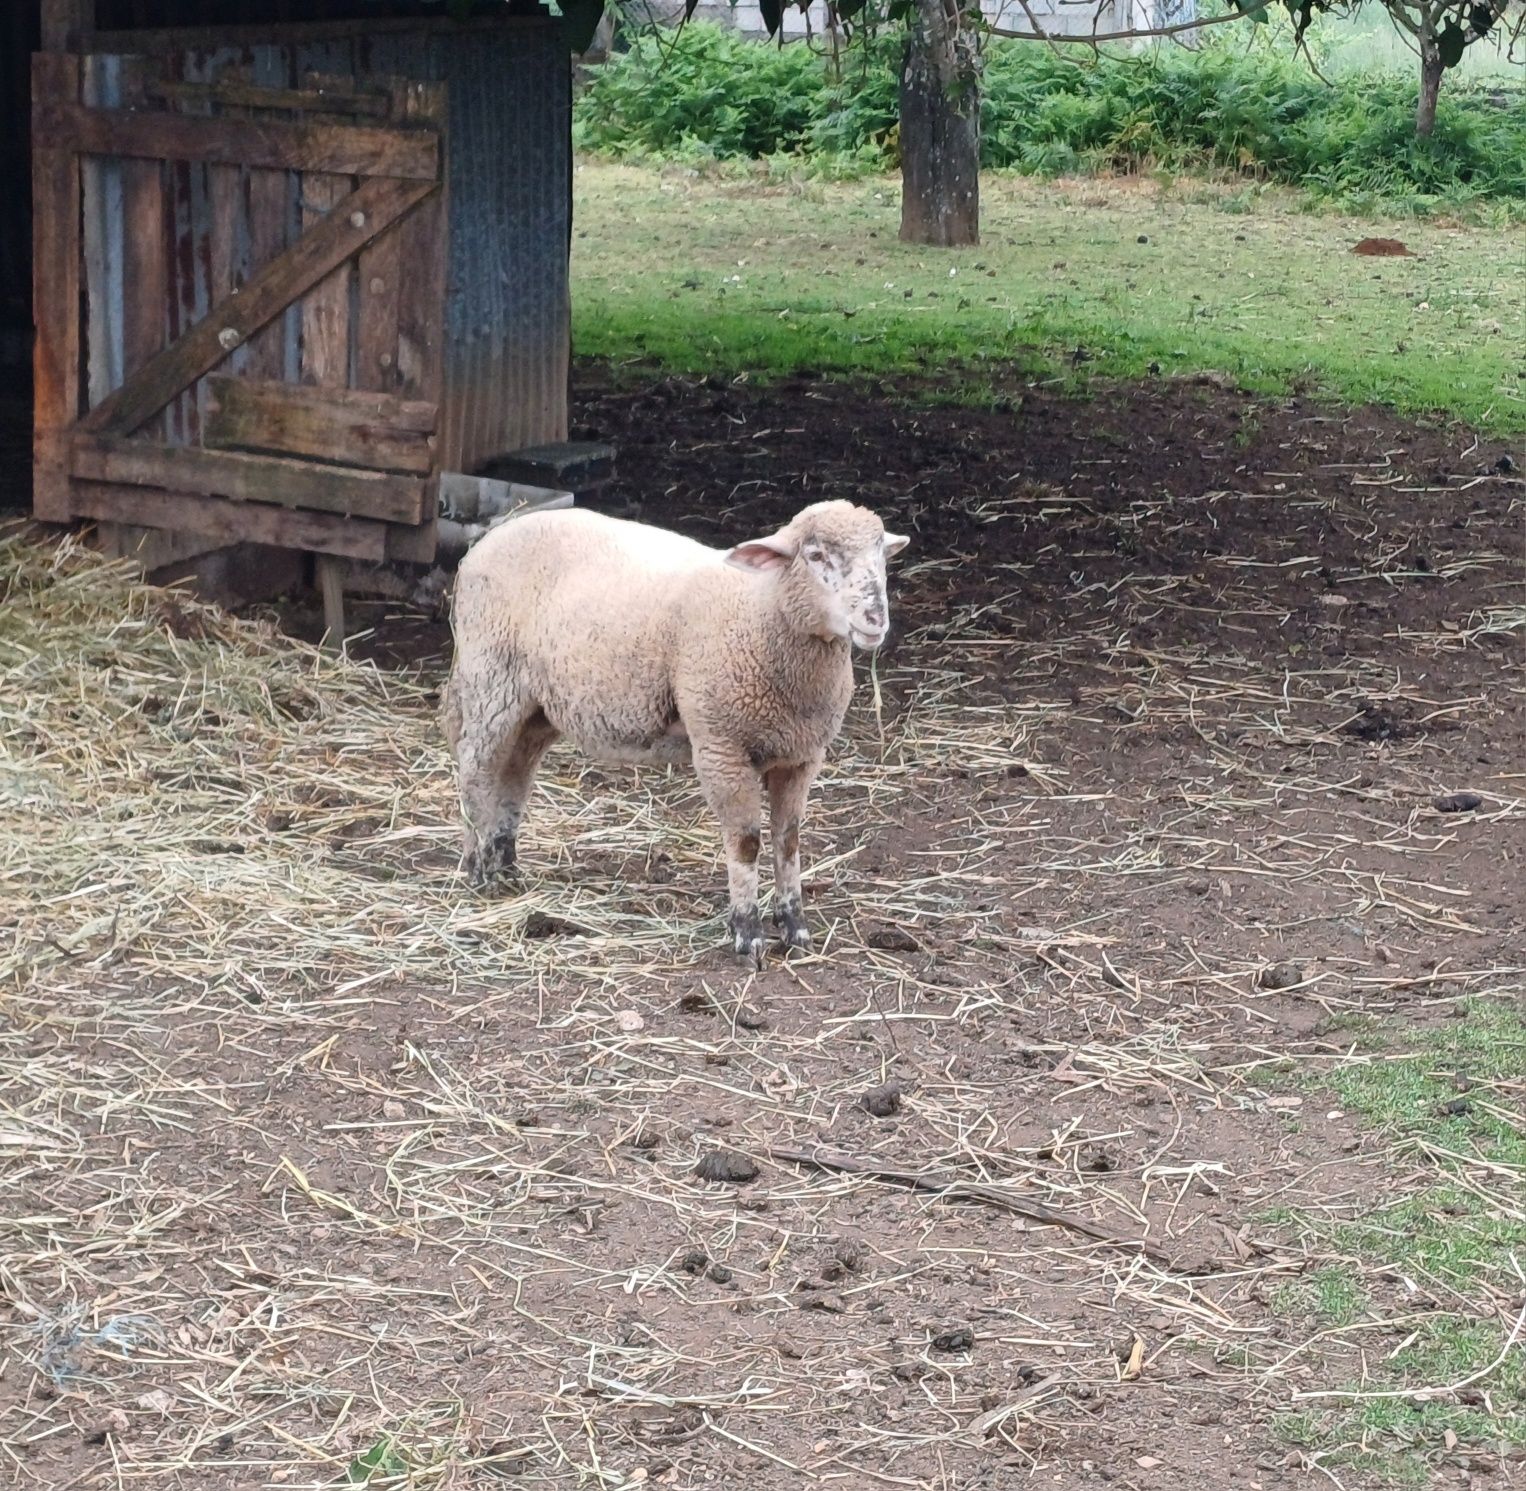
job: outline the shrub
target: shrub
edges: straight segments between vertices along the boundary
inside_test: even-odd
[[[1324,197],[1375,197],[1452,205],[1485,198],[1526,200],[1526,94],[1448,81],[1431,138],[1414,136],[1415,81],[1380,72],[1330,86],[1294,58],[1227,44],[1071,58],[1038,44],[997,41],[986,49],[982,107],[983,165],[1035,174],[1213,167],[1303,186]],[[803,44],[780,47],[747,40],[714,25],[695,23],[676,33],[646,34],[598,70],[575,106],[575,139],[580,148],[616,155],[731,158],[800,157],[832,176],[895,162],[899,43],[889,34],[855,46],[836,65]]]

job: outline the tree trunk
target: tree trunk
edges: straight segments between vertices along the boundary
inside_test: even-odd
[[[1421,34],[1421,76],[1416,121],[1416,133],[1418,137],[1429,137],[1434,130],[1440,86],[1445,71],[1435,36]]]
[[[904,242],[943,247],[973,245],[979,242],[979,166],[980,120],[979,59],[972,30],[961,23],[960,0],[916,0],[916,13],[910,25],[901,76],[899,134],[903,183],[900,237]]]

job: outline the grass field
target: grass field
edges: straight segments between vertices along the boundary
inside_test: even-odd
[[[1412,415],[1454,417],[1488,432],[1526,432],[1526,320],[1519,230],[1369,221],[1299,212],[1291,194],[1194,182],[1116,181],[1055,182],[987,175],[983,187],[983,243],[978,249],[934,253],[898,243],[898,183],[889,177],[844,184],[793,183],[584,163],[576,173],[575,347],[583,356],[651,360],[679,370],[770,375],[806,368],[839,373],[933,376],[953,395],[977,399],[1007,387],[1014,366],[1030,377],[1080,384],[1093,375],[1133,378],[1219,371],[1247,388],[1274,394],[1300,388],[1352,403],[1380,402]],[[1359,240],[1372,235],[1402,237],[1414,257],[1369,259],[1350,252]]]

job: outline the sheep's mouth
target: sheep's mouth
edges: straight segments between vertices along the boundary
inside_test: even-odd
[[[854,626],[849,628],[852,644],[866,651],[875,651],[882,645],[888,634],[888,627],[877,631],[867,631]]]

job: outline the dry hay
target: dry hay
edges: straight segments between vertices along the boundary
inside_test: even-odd
[[[481,1485],[524,1473],[533,1485],[1007,1485],[1111,1395],[1185,1360],[1182,1404],[1264,1393],[1311,1370],[1268,1335],[1265,1288],[1306,1261],[1215,1206],[1232,1167],[1178,1151],[1184,1125],[1212,1116],[1228,1150],[1277,1121],[1258,1066],[1291,1053],[1335,1060],[1341,1048],[1273,1033],[1259,957],[1200,949],[1141,973],[1095,905],[1108,885],[1315,881],[1408,927],[1466,927],[1449,888],[1353,865],[1340,831],[1301,827],[1255,843],[1227,826],[1247,809],[1338,788],[1309,750],[1354,716],[1376,681],[1334,673],[1273,678],[1249,655],[1114,656],[1116,679],[1088,682],[1074,703],[1003,701],[922,650],[893,677],[894,710],[860,709],[818,800],[809,870],[823,955],[750,979],[722,963],[714,833],[688,775],[612,776],[557,751],[542,776],[525,849],[527,890],[491,903],[463,891],[451,775],[426,685],[315,651],[129,577],[71,544],[36,548],[15,534],[0,544],[5,1031],[0,1034],[0,1133],[14,1201],[0,1215],[0,1282],[12,1311],[0,1450],[20,1476],[48,1459],[123,1486]],[[1177,829],[1112,823],[1104,794],[1075,787],[1042,738],[1065,710],[1111,727],[1168,719],[1198,733],[1216,767],[1183,784]],[[771,1158],[769,1149],[823,1138],[918,1174],[962,1176],[961,1191],[922,1195],[874,1175]],[[1058,1091],[1046,1133],[1012,1103],[1012,1073],[1039,1069]],[[1064,927],[1029,925],[1024,906],[1063,885],[1091,898]],[[1441,831],[1420,815],[1380,830],[1406,860],[1434,851]],[[1152,1248],[1113,1247],[1033,1219],[1032,1206],[1055,1208]],[[695,1173],[719,1148],[754,1156],[761,1175],[740,1188]],[[1348,969],[1316,971],[1306,983],[1329,1010],[1365,1000]],[[876,1127],[859,1100],[891,1076],[907,1084],[897,1125]],[[1295,1189],[1287,1165],[1241,1190],[1262,1210]],[[1487,968],[1436,991],[1442,1000],[1498,981]],[[980,616],[940,622],[978,653]],[[1193,795],[1212,797],[1222,832],[1204,833]],[[1067,644],[1110,657],[1108,638],[1082,629]],[[890,862],[875,837],[889,823],[907,830]],[[1266,748],[1297,764],[1290,774],[1256,764]],[[1389,683],[1386,698],[1449,709]]]

